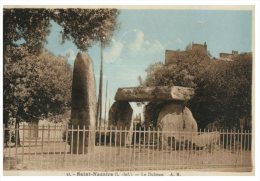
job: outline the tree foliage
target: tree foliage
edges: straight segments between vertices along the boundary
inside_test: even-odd
[[[196,90],[196,94],[190,104],[194,115],[197,119],[201,127],[204,128],[210,123],[214,121],[219,121],[221,125],[220,128],[240,128],[239,121],[240,117],[241,118],[251,119],[252,93],[252,56],[249,54],[245,54],[237,57],[236,60],[230,62],[224,61],[213,61],[209,67],[202,73],[198,76],[197,80],[198,86]]]
[[[186,59],[177,61],[173,63],[166,65],[159,62],[151,65],[146,69],[147,74],[146,78],[144,82],[141,86],[174,86],[174,85],[178,86],[191,87],[197,89],[197,78],[210,64],[210,59],[206,52],[198,50],[194,51],[190,51],[188,46],[187,48],[187,55]],[[169,102],[150,102],[146,107],[144,116],[146,124],[155,126],[156,124],[160,109]]]
[[[114,30],[118,28],[117,21],[117,17],[119,13],[117,9],[55,9],[53,18],[55,22],[57,22],[63,29],[62,34],[63,40],[72,40],[77,47],[81,50],[85,51],[89,47],[96,41],[101,41],[104,45],[109,43],[112,37]]]
[[[148,67],[146,81],[140,86],[182,86],[195,88],[195,97],[188,103],[200,128],[205,128],[210,122],[219,121],[221,125],[221,128],[239,128],[239,119],[242,118],[251,119],[251,108],[252,104],[251,100],[252,96],[251,94],[252,90],[252,58],[251,54],[241,54],[233,61],[228,62],[226,61],[205,59],[205,56],[198,52],[184,60],[167,65],[160,63],[154,64]],[[159,112],[155,110],[162,108],[161,107],[165,104],[163,103],[150,102],[146,108],[145,113],[145,119],[154,125],[156,123]]]
[[[67,63],[66,59],[63,57],[57,57],[48,52],[44,52],[37,56],[33,55],[27,56],[20,60],[15,62],[6,57],[6,62],[4,66],[5,71],[4,73],[5,77],[4,86],[4,108],[5,116],[27,121],[38,121],[40,118],[61,113],[70,105],[72,75],[71,69]],[[8,118],[3,120],[8,121]]]
[[[174,62],[174,63],[167,65],[162,64],[164,63],[156,63],[149,66],[146,71],[147,72],[147,76],[145,81],[143,85],[146,86],[171,86],[175,85],[187,87],[191,87],[196,88],[197,84],[195,80],[198,75],[209,65],[210,61],[209,57],[203,52],[197,51],[188,51],[188,55],[186,59]]]
[[[21,41],[20,47],[22,46],[25,51],[34,54],[42,50],[45,41],[47,36],[50,32],[50,24],[51,20],[59,24],[64,30],[60,32],[64,40],[72,40],[79,49],[85,51],[96,41],[102,41],[104,44],[109,42],[115,29],[117,28],[117,17],[119,13],[116,9],[4,9],[3,14],[3,32],[5,53],[10,52],[12,55],[12,48],[18,46],[16,41]]]
[[[56,57],[48,52],[44,51],[44,44],[49,33],[50,33],[51,23],[53,21],[60,25],[62,29],[61,33],[63,42],[70,39],[80,50],[85,51],[96,41],[101,41],[103,45],[108,44],[113,34],[114,30],[118,27],[117,22],[117,17],[120,12],[115,9],[55,9],[5,8],[3,12],[3,37],[4,59],[4,123],[8,122],[10,117],[16,118],[20,120],[33,121],[51,114],[55,115],[61,113],[70,104],[71,84],[71,71],[63,57]]]
[[[24,53],[28,53],[29,52],[34,54],[43,48],[43,45],[46,40],[46,38],[50,31],[50,10],[46,9],[4,9],[3,14],[3,38],[4,52],[5,56],[13,56],[17,47]],[[21,41],[19,45],[16,42]]]

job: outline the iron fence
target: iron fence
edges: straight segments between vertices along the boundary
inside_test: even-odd
[[[245,130],[220,130],[216,131],[206,130],[201,130],[198,132],[186,132],[180,131],[176,132],[164,131],[154,128],[148,128],[138,129],[135,127],[131,129],[120,127],[108,127],[106,126],[94,129],[77,126],[43,126],[31,127],[25,125],[15,128],[4,128],[4,170],[66,170],[125,171],[152,170],[200,169],[209,168],[241,168],[247,170],[252,168],[252,154],[251,150],[252,140],[252,132]],[[94,149],[90,149],[92,142]]]

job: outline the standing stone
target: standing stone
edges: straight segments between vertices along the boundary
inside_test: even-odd
[[[117,130],[121,129],[125,130],[123,129],[129,130],[131,126],[131,122],[132,118],[133,110],[128,102],[122,101],[118,101],[114,102],[109,111],[109,126],[115,127]],[[115,134],[115,141],[116,145],[125,145],[125,140],[127,140],[127,136],[126,132],[122,132],[121,130],[121,135],[120,137],[120,133]],[[121,141],[120,139],[121,136]]]
[[[181,143],[182,142],[188,141],[192,142],[195,138],[197,134],[198,128],[197,123],[193,116],[191,112],[188,108],[184,106],[182,102],[173,102],[163,107],[159,114],[157,122],[157,127],[164,132],[162,136],[162,144],[163,148],[167,147],[168,145],[169,138],[174,139],[174,141]]]
[[[84,153],[94,150],[95,142],[95,133],[96,111],[97,104],[96,97],[96,93],[95,82],[91,58],[86,54],[79,52],[74,63],[73,77],[72,88],[71,113],[71,117],[70,124],[74,126],[74,129],[83,129],[83,125],[85,128],[90,130],[89,132],[85,132],[85,139],[84,137],[83,131],[74,131],[70,139],[71,139],[70,143],[72,153],[77,154],[75,153],[82,154],[84,148]]]

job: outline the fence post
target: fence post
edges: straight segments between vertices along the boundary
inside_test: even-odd
[[[28,146],[29,156],[29,162],[31,159],[30,155],[31,153],[31,138],[32,140],[31,131],[31,126],[28,126],[29,136],[28,140],[29,142]]]
[[[22,154],[22,163],[24,160],[24,150],[25,142],[25,138],[24,134],[25,130],[24,127],[25,125],[23,123],[23,129],[22,127],[23,133],[23,141]]]
[[[226,130],[222,129],[222,148],[224,152],[225,150],[225,131]],[[223,157],[222,160],[222,165],[224,161],[223,162]]]
[[[125,142],[124,147],[124,157],[123,157],[125,161],[125,163],[124,161],[125,165],[124,168],[128,168],[127,165],[127,164],[130,162],[126,159],[130,156],[126,157],[127,153],[126,151],[127,149],[128,139],[127,141],[128,135],[127,130],[127,126],[124,126],[124,144]],[[131,154],[131,151],[128,152]]]
[[[62,150],[61,147],[62,149],[63,139],[63,135],[64,131],[63,133],[64,129],[64,126],[60,125],[59,128],[59,133],[60,131],[59,136],[59,142],[60,156],[62,161]]]
[[[99,141],[98,145],[99,151],[98,157],[100,158],[98,158],[99,164],[102,162],[101,155],[101,146],[102,142],[101,144],[102,130],[101,123],[100,121],[99,130],[99,136],[98,141],[99,139],[98,143]]]
[[[243,142],[244,140],[243,145],[243,151],[246,152],[247,150],[246,146],[248,145],[246,145],[247,139],[246,135],[247,136],[246,134],[247,130],[244,130],[243,137]]]
[[[153,166],[155,161],[154,155],[155,149],[154,150],[155,144],[155,130],[156,129],[152,128],[152,160]]]
[[[189,158],[193,160],[194,146],[194,142],[193,138],[194,140],[193,135],[192,133],[191,139],[191,144],[190,142],[191,145],[190,146],[191,150],[190,148],[189,153],[191,156],[191,158]],[[194,166],[192,160],[191,162],[190,166],[191,164],[191,170],[193,167]]]
[[[19,140],[18,139],[19,131],[19,124],[17,124],[17,126],[15,128],[15,157],[17,161],[17,157],[18,151],[17,153],[18,145],[18,140],[19,142],[21,141]]]
[[[184,136],[186,136],[186,138],[184,142],[184,150],[185,148],[184,153],[187,154],[186,157],[186,161],[184,165],[186,167],[187,167],[189,158],[189,144],[190,138],[189,137],[189,133],[190,132],[186,131],[184,132]]]
[[[36,152],[37,148],[37,142],[38,132],[36,133],[36,128],[37,130],[38,131],[38,124],[36,125],[33,125],[33,135],[32,135],[35,140],[34,141],[35,152],[34,153],[34,157],[36,157],[36,156],[37,152],[36,154],[37,150]],[[37,129],[36,127],[37,126]]]
[[[85,154],[85,140],[86,134],[85,133],[86,129],[85,131],[85,125],[83,125],[83,135],[82,133],[83,137],[82,139],[83,139],[82,153],[84,156]]]
[[[242,148],[241,150],[242,146],[242,129],[240,129],[240,134],[238,135],[239,139],[239,146],[241,146],[237,149],[239,149],[238,152],[240,152],[240,166],[242,166]]]
[[[71,142],[70,146],[70,150],[71,160],[71,165],[73,162],[72,161],[73,147],[73,142],[74,138],[73,140],[74,132],[74,126],[72,123],[71,130],[71,140],[70,144]]]
[[[248,150],[252,149],[250,147],[250,135],[251,135],[249,130],[247,130],[247,143],[248,147],[247,145]]]
[[[130,156],[128,162],[128,169],[130,172],[131,165],[131,161],[133,156],[132,147],[133,133],[132,135],[131,132],[132,131],[132,134],[133,132],[134,126],[135,125],[131,126],[132,130],[131,129],[129,129],[127,130],[127,134],[129,139],[127,140],[129,149]]]
[[[44,125],[42,125],[42,133],[41,138],[42,136],[41,143],[41,168],[43,168],[43,160],[44,158],[43,153],[44,149],[43,151],[44,140],[43,142],[44,136]]]
[[[78,159],[79,147],[79,125],[77,125],[77,138],[76,149],[76,153]]]
[[[238,149],[237,151],[238,144],[237,146],[237,136],[238,132],[235,128],[233,135],[234,143],[233,141],[234,145],[234,153],[237,153]]]
[[[110,124],[109,133],[109,156],[110,160],[109,164],[110,162],[109,167],[110,169],[112,166],[112,161],[111,157],[112,157],[111,153],[112,141],[112,134],[113,136],[112,131],[112,127]]]
[[[55,123],[54,130],[54,139],[53,137],[54,145],[54,152],[53,150],[54,153],[54,157],[56,153],[56,140],[57,128]]]
[[[142,149],[145,153],[146,141],[146,130],[144,125],[143,136],[143,146],[141,147],[140,154],[142,151]],[[143,169],[145,169],[145,159],[144,158],[142,159]]]
[[[209,142],[209,130],[208,128],[207,133],[208,134],[207,139],[208,151],[206,152],[207,162],[208,164],[209,162],[209,154],[211,151],[211,144]]]
[[[232,132],[233,132],[231,128],[230,133],[230,153],[232,153],[232,141],[233,143],[232,138]]]
[[[161,152],[161,167],[165,166],[164,165],[164,155],[163,151],[165,146],[164,143],[165,145],[164,140],[164,135],[165,135],[163,130],[161,130],[161,132],[160,136],[161,134],[160,139],[160,144],[161,148],[160,146]]]
[[[11,165],[11,139],[12,135],[11,128],[9,128],[9,137],[8,141],[9,139],[8,144],[9,153],[8,160],[8,169],[10,169]]]
[[[88,158],[88,163],[87,166],[88,164],[88,169],[90,169],[91,163],[91,157],[89,151],[87,152]],[[90,134],[90,129],[88,126],[87,135],[88,135],[87,140],[88,138],[87,142],[89,145],[90,141],[90,136],[91,132]]]
[[[68,137],[68,130],[69,128],[67,123],[65,133],[65,145],[64,152],[65,166],[67,164],[66,160],[67,156],[67,151]]]
[[[6,131],[5,124],[3,124],[3,146],[4,144],[3,148],[5,148],[6,145],[5,140],[6,135],[5,134]]]
[[[148,150],[148,155],[147,164],[149,168],[150,162],[150,141],[151,143],[150,136],[150,127],[148,127],[148,142],[147,146]]]
[[[5,157],[6,147],[7,149],[7,143],[5,142],[6,138],[6,131],[7,133],[6,128],[4,123],[3,125],[3,157]]]
[[[48,141],[47,142],[49,146],[47,147],[48,149],[48,157],[49,159],[49,154],[50,140],[50,125],[48,125],[48,140],[47,138]]]
[[[74,148],[74,143],[75,145],[74,141],[75,137],[74,139],[74,131],[75,133],[74,129],[74,125],[72,123],[71,134],[71,140],[72,138],[71,143],[71,147],[70,145],[71,153],[71,165],[74,166],[75,165],[75,161],[73,160]]]
[[[157,157],[160,152],[160,139],[159,141],[160,138],[160,134],[159,136],[160,132],[159,134],[159,129],[157,126]],[[159,166],[158,163],[157,161],[157,166]],[[161,169],[159,168],[157,167],[157,169]],[[158,162],[158,159],[157,160]]]
[[[134,124],[133,135],[134,135],[133,146],[133,151],[132,149],[133,153],[133,165],[135,165],[135,154],[136,140],[136,124]]]
[[[79,127],[79,123],[77,126],[77,157],[76,161],[77,159],[76,164],[77,168],[79,166],[80,168],[80,163],[81,161],[79,156],[79,152],[80,146],[84,146],[80,144],[80,142],[79,137],[80,139],[79,134],[80,134]]]
[[[122,142],[122,126],[120,126],[119,130],[120,128],[119,135],[119,156],[121,156],[121,152]]]
[[[117,151],[118,153],[117,146],[117,126],[115,126],[115,160],[114,158],[115,162],[115,168],[117,164]]]
[[[41,150],[43,156],[43,152],[44,138],[44,125],[42,125],[42,133],[41,146]]]
[[[140,166],[140,162],[141,158],[140,160],[141,156],[140,153],[141,155],[141,125],[139,128],[139,135],[138,133],[139,137],[139,141],[138,139],[139,143],[138,148],[139,152],[138,157],[138,166]]]

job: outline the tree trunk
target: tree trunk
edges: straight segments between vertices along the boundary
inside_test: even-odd
[[[8,112],[5,108],[3,111],[3,119],[4,127],[6,130],[4,132],[4,144],[7,144],[9,132],[8,129],[8,123],[9,117]]]
[[[119,88],[117,91],[115,98],[116,101],[140,102],[151,101],[167,101],[171,100],[180,101],[185,101],[190,100],[193,95],[194,95],[194,89],[192,88],[183,87],[175,86],[170,87],[166,86],[157,86],[155,87],[139,87]]]

